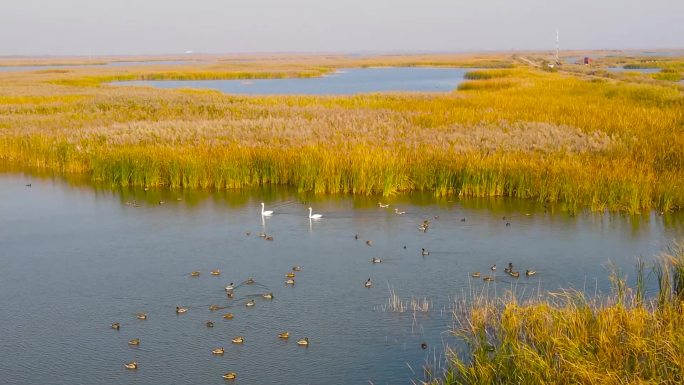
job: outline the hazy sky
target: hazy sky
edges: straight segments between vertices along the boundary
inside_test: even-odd
[[[0,55],[53,55],[152,54],[181,53],[187,50],[209,53],[273,52],[454,51],[526,49],[554,49],[556,28],[561,32],[561,49],[594,48],[684,48],[684,0],[343,0],[5,0],[0,0]]]

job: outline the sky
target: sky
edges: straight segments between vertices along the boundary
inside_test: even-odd
[[[684,0],[343,0],[8,0],[0,0],[0,56],[17,55],[108,55],[173,54],[191,51],[199,53],[321,52],[451,52],[554,49],[556,29],[560,32],[561,49],[635,49],[684,48]]]

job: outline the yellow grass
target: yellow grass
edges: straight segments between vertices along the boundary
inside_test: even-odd
[[[314,57],[307,62],[292,57],[265,59],[261,62],[226,62],[188,67],[110,68],[77,68],[62,72],[0,73],[0,160],[19,165],[90,174],[93,179],[121,185],[184,187],[236,188],[264,184],[284,184],[320,193],[392,194],[417,190],[464,196],[509,196],[561,203],[569,210],[621,210],[636,212],[651,208],[670,210],[684,207],[684,133],[684,99],[679,88],[654,84],[637,84],[578,74],[551,73],[524,67],[488,70],[447,94],[376,94],[349,96],[233,96],[211,91],[153,89],[146,87],[113,87],[101,82],[118,79],[167,79],[313,76],[338,67],[388,64],[491,65],[504,66],[511,62],[500,56],[468,58],[461,57],[337,58]]]

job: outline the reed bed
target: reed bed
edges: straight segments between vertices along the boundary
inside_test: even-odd
[[[414,191],[432,191],[436,194],[481,197],[507,196],[561,203],[571,212],[584,209],[636,212],[656,208],[664,211],[684,208],[684,114],[684,98],[677,88],[651,84],[638,84],[520,68],[475,71],[457,92],[442,94],[373,94],[349,96],[232,96],[213,91],[152,89],[148,87],[114,87],[101,84],[103,77],[118,78],[160,72],[155,69],[140,69],[134,74],[116,69],[75,70],[65,74],[0,74],[0,161],[70,173],[87,173],[94,180],[119,185],[225,189],[276,183],[318,193],[391,194]],[[274,73],[296,74],[323,72],[323,65],[306,69],[304,65],[269,63],[247,72],[252,76]],[[222,74],[245,72],[245,65],[222,64]],[[180,77],[204,74],[198,68],[184,73]]]
[[[569,291],[522,300],[511,294],[500,300],[479,296],[465,303],[460,302],[454,312],[455,325],[453,333],[465,341],[467,347],[464,352],[449,351],[448,369],[433,384],[627,384],[681,384],[684,380],[684,264],[684,245],[680,244],[658,259],[654,268],[660,289],[651,297],[645,296],[645,264],[638,261],[636,286],[631,288],[627,286],[625,277],[615,271],[611,274],[612,294],[606,297],[588,297],[583,292]]]

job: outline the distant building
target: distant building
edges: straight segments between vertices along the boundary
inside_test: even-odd
[[[586,65],[590,65],[592,60],[591,59],[590,57],[584,57],[583,64]]]

